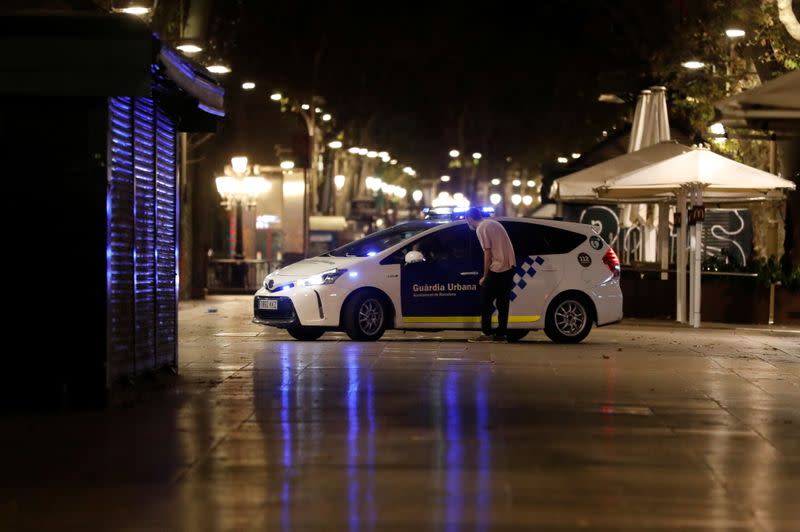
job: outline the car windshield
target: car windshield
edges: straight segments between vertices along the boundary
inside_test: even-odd
[[[428,221],[414,221],[397,225],[377,232],[334,250],[325,255],[339,257],[365,257],[374,255],[418,234],[438,224]]]

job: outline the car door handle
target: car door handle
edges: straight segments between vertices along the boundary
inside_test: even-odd
[[[465,276],[474,276],[479,275],[479,272],[477,271],[471,271],[467,272],[461,272],[460,275]]]

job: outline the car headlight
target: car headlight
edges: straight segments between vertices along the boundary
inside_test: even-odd
[[[297,281],[297,286],[312,286],[332,284],[342,275],[348,270],[344,269],[332,269],[312,276],[308,278]]]

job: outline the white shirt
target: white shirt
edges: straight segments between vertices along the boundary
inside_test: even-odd
[[[516,266],[515,261],[515,256],[512,244],[505,229],[498,221],[490,219],[484,219],[478,226],[476,232],[481,246],[484,250],[491,249],[492,259],[490,266],[490,270],[497,273],[504,272]]]

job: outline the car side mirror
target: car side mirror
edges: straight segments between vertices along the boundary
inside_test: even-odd
[[[422,253],[418,251],[410,251],[405,254],[404,260],[405,264],[409,264],[421,262],[426,261]]]

